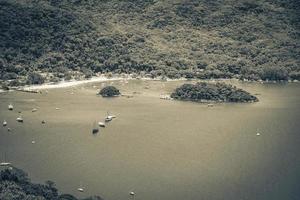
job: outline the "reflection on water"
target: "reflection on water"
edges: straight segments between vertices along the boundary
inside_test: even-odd
[[[108,200],[123,199],[132,199],[128,192],[135,191],[135,200],[178,199],[192,200],[205,199],[213,200],[226,199],[295,199],[299,196],[300,164],[299,130],[300,108],[300,84],[261,84],[232,82],[236,85],[253,93],[259,93],[260,102],[252,104],[219,104],[213,107],[196,103],[161,100],[159,96],[170,92],[183,82],[130,81],[129,84],[113,82],[124,93],[135,96],[131,98],[124,97],[109,99],[105,99],[95,95],[103,84],[99,83],[71,88],[49,90],[48,94],[35,94],[15,92],[0,94],[0,121],[6,120],[12,131],[7,133],[7,127],[0,128],[0,152],[6,152],[8,161],[28,172],[34,181],[54,180],[61,191],[74,194],[79,197],[97,194]],[[118,117],[111,122],[95,136],[91,133],[94,121],[103,121],[108,110]],[[18,111],[22,112],[24,123],[17,123]],[[86,192],[78,194],[77,189],[81,183]],[[7,106],[11,102],[15,107],[14,111],[8,111]],[[37,108],[37,112],[32,112],[32,108]],[[258,131],[261,135],[257,136]]]

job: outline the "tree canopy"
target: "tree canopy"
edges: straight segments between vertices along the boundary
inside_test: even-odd
[[[116,87],[112,86],[107,86],[103,88],[102,88],[99,93],[102,97],[112,97],[119,96],[121,93],[120,92]]]
[[[69,194],[59,194],[57,189],[53,181],[48,181],[44,184],[40,184],[32,183],[29,178],[27,174],[23,170],[12,167],[11,169],[8,168],[0,171],[0,200],[22,200],[27,199],[50,200],[79,200],[79,199]],[[95,197],[91,197],[81,200],[102,200],[102,198],[98,196],[93,196]]]
[[[245,91],[229,84],[221,83],[214,84],[202,82],[199,82],[195,84],[184,84],[181,86],[175,89],[175,90],[171,95],[172,98],[180,100],[200,101],[204,101],[227,102],[254,102],[259,100],[256,97]]]

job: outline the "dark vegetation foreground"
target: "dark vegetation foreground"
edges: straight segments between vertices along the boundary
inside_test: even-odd
[[[153,76],[166,76],[172,78],[184,77],[189,78],[235,78],[257,80],[275,80],[300,79],[300,19],[300,2],[296,0],[217,0],[211,1],[201,0],[64,0],[0,0],[0,80],[14,80],[5,83],[13,86],[27,83],[32,84],[44,82],[41,78],[31,73],[38,72],[52,81],[56,81],[60,79],[70,79],[79,73],[87,78],[98,72],[131,73]]]
[[[68,194],[60,194],[55,186],[54,182],[48,181],[44,184],[40,184],[32,183],[25,172],[19,169],[12,167],[13,168],[8,168],[0,171],[0,199],[3,200],[80,200],[72,195]],[[82,200],[102,200],[102,198],[98,196],[86,198]]]

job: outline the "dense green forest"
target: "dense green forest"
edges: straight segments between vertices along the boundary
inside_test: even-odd
[[[235,78],[255,80],[280,80],[295,79],[300,80],[300,2],[295,0],[125,0],[0,0],[0,80],[13,80],[8,83],[14,85],[37,82],[27,77],[34,72],[38,72],[51,81],[56,81],[63,78],[70,79],[79,74],[87,78],[97,73],[135,73],[155,77],[159,76],[173,78]]]
[[[179,100],[185,100],[205,102],[205,101],[224,102],[254,102],[258,101],[257,97],[256,97],[245,91],[229,84],[221,83],[212,84],[212,83],[199,82],[195,84],[184,84],[181,86],[175,89],[175,91],[171,94],[171,98],[173,98]]]
[[[0,171],[0,199],[3,200],[80,200],[72,195],[68,194],[59,194],[57,188],[56,190],[55,185],[52,181],[48,181],[44,184],[40,184],[32,183],[25,172],[19,169],[13,167],[11,168],[4,169]],[[82,200],[102,200],[102,198],[98,196],[86,198]]]

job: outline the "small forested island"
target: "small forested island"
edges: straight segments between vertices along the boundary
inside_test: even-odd
[[[6,169],[0,170],[0,199],[3,200],[79,200],[79,199],[70,194],[59,194],[58,190],[55,186],[54,182],[50,181],[46,181],[46,183],[42,184],[32,183],[29,178],[27,174],[22,170],[14,167],[10,167]],[[81,200],[104,200],[98,196],[92,196],[94,197],[89,197]]]
[[[107,86],[103,88],[102,88],[98,94],[102,96],[103,97],[115,97],[120,95],[121,94],[119,90],[116,87],[112,86]]]
[[[256,97],[245,91],[229,84],[221,83],[212,84],[212,83],[199,82],[195,84],[184,84],[176,89],[175,90],[171,95],[171,98],[179,100],[186,100],[202,102],[210,101],[215,102],[254,102],[258,101],[257,97]]]

